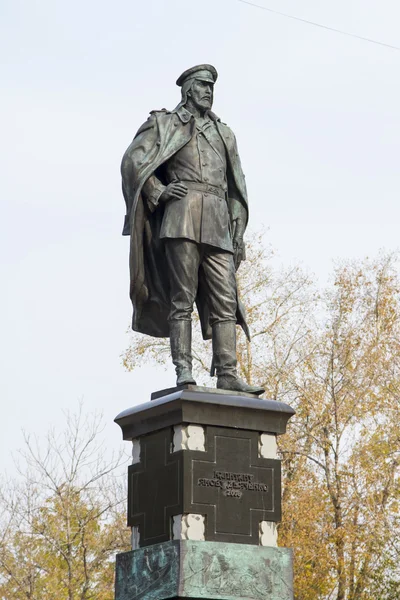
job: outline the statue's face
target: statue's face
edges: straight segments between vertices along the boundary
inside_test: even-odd
[[[188,94],[196,107],[200,110],[207,110],[211,109],[213,102],[213,85],[212,83],[195,79],[192,85],[191,89]]]

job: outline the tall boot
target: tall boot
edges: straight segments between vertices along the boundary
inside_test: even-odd
[[[188,320],[176,320],[174,321],[170,321],[170,341],[172,360],[176,368],[177,380],[176,385],[180,386],[184,384],[192,384],[197,385],[192,375],[192,356],[191,352],[192,332],[192,323]]]
[[[217,376],[217,388],[222,389],[259,395],[266,391],[258,386],[249,385],[238,377],[236,367],[237,367],[236,346],[236,322],[221,322],[213,325],[212,332],[213,354],[214,364]]]

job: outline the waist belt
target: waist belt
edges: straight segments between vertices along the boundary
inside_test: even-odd
[[[226,191],[221,188],[205,183],[201,183],[184,181],[180,181],[180,183],[184,184],[189,190],[193,190],[211,194],[223,199],[225,199],[226,195]]]

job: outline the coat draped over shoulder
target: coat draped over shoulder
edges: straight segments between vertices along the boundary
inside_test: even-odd
[[[133,306],[132,328],[136,331],[156,337],[169,337],[168,315],[170,310],[168,276],[163,241],[159,238],[163,215],[163,206],[152,207],[143,199],[142,188],[150,176],[156,175],[161,166],[188,142],[194,133],[195,121],[187,110],[181,107],[172,112],[164,111],[153,111],[148,119],[140,128],[124,155],[121,167],[123,193],[126,204],[126,212],[123,235],[130,235],[130,295]],[[241,221],[243,231],[247,224],[248,216],[247,191],[233,132],[211,112],[210,117],[214,120],[226,148],[228,167],[227,179],[228,183],[228,206],[233,232],[238,221]],[[201,271],[199,277],[199,291],[196,300],[204,339],[210,339],[212,334],[209,319],[208,299],[201,281]],[[238,302],[237,322],[242,326],[249,338],[249,333],[246,325],[243,306]]]

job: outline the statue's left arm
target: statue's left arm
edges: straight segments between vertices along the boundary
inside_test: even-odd
[[[248,208],[247,191],[245,179],[238,151],[236,139],[232,131],[226,127],[226,136],[229,158],[230,168],[231,172],[228,176],[228,205],[231,219],[232,237],[234,252],[235,268],[238,269],[242,260],[246,259],[244,236],[248,220]]]

